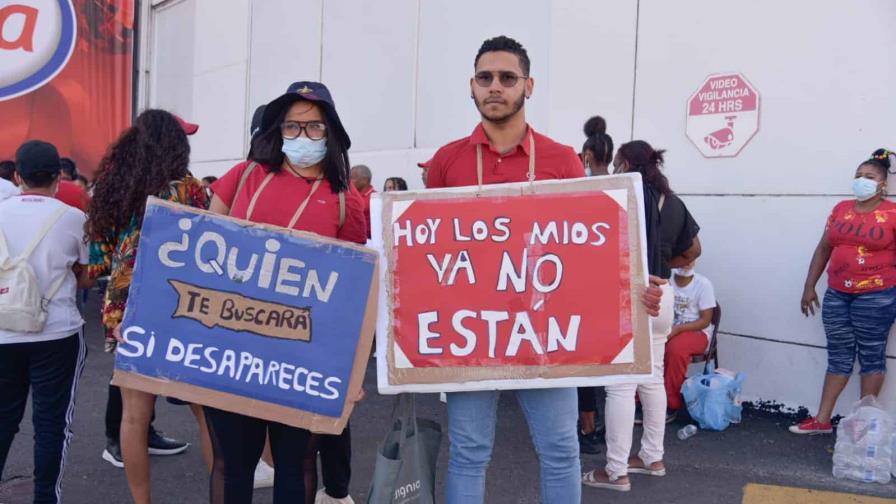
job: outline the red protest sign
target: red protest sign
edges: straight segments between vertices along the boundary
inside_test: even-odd
[[[385,280],[388,300],[379,333],[383,335],[380,391],[427,390],[467,390],[479,388],[529,388],[535,386],[561,386],[553,381],[593,383],[598,376],[609,381],[620,375],[650,373],[648,321],[632,291],[645,280],[639,199],[640,177],[624,176],[486,187],[480,191],[475,187],[413,193],[385,193],[382,197],[381,229],[388,267]]]

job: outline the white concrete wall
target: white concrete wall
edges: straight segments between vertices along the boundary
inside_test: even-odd
[[[878,146],[896,147],[896,104],[891,95],[896,73],[891,54],[896,44],[896,2],[889,0],[852,0],[728,3],[709,0],[491,0],[397,0],[383,3],[358,0],[168,0],[146,10],[145,46],[143,104],[170,108],[202,126],[193,141],[193,170],[197,175],[220,174],[244,157],[251,112],[297,80],[323,80],[330,88],[353,141],[352,161],[370,165],[377,188],[389,176],[403,176],[413,188],[422,186],[416,162],[427,160],[439,145],[470,133],[478,119],[467,89],[475,53],[482,39],[502,33],[519,39],[529,50],[536,87],[526,111],[533,127],[579,149],[583,140],[581,125],[592,114],[604,115],[616,144],[638,137],[667,150],[667,175],[701,225],[704,254],[698,267],[713,280],[724,311],[720,349],[722,365],[748,373],[745,396],[816,408],[825,366],[824,336],[819,318],[804,319],[797,310],[806,268],[830,207],[849,193],[849,181],[856,164]],[[762,95],[760,131],[736,158],[704,159],[685,136],[685,102],[708,74],[742,71]],[[859,393],[852,383],[837,408],[842,412]],[[896,385],[888,384],[884,396],[896,410]],[[889,365],[896,365],[896,337],[891,337]]]

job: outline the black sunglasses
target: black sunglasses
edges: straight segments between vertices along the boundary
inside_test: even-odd
[[[484,71],[475,73],[474,80],[480,87],[490,87],[496,77],[497,77],[501,85],[506,88],[512,88],[518,83],[520,79],[524,79],[528,76],[521,76],[509,71],[492,72]]]

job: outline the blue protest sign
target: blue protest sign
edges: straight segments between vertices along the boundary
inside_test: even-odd
[[[358,393],[369,355],[375,318],[377,253],[361,246],[322,237],[234,219],[151,198],[147,204],[130,293],[121,332],[125,342],[118,346],[113,383],[323,432],[340,433],[354,403],[346,400]]]

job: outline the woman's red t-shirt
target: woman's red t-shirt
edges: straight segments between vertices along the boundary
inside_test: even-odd
[[[855,200],[846,200],[837,204],[828,219],[825,232],[832,251],[828,267],[829,287],[835,290],[850,293],[874,292],[896,286],[896,203],[885,200],[873,211],[860,213],[855,210]]]
[[[365,243],[367,237],[363,203],[360,195],[351,183],[346,194],[346,211],[343,227],[339,228],[339,195],[333,192],[327,179],[323,179],[293,228],[361,244]],[[251,216],[250,221],[286,227],[296,211],[309,194],[315,180],[300,177],[286,170],[279,170],[261,191]],[[239,183],[250,162],[244,161],[231,168],[225,175],[211,185],[212,192],[231,208],[230,216],[245,219],[251,199],[269,173],[269,168],[261,164],[255,167],[246,180],[239,195],[235,195]]]

